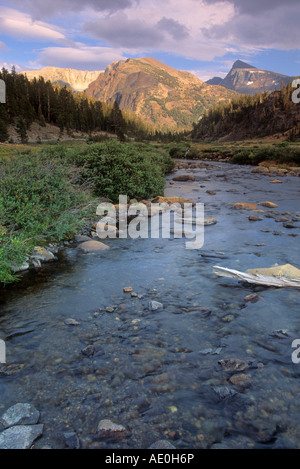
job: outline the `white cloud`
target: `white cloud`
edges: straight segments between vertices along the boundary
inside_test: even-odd
[[[46,66],[52,66],[66,68],[70,68],[90,70],[103,70],[109,63],[124,59],[124,57],[121,50],[107,47],[93,47],[77,44],[78,47],[51,47],[45,48],[40,51],[38,59],[30,64],[32,68],[38,68]]]
[[[19,64],[15,64],[7,62],[0,62],[0,71],[3,67],[4,68],[9,71],[11,71],[12,67],[15,67],[16,71],[19,72],[23,69],[22,68]]]
[[[60,28],[40,21],[33,21],[29,15],[7,7],[0,7],[0,25],[1,33],[20,39],[25,39],[56,42],[63,42],[67,40]]]

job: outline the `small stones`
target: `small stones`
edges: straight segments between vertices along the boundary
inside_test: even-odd
[[[134,298],[140,296],[135,292],[131,292],[131,297]]]
[[[81,353],[86,356],[88,357],[92,357],[94,355],[95,351],[95,349],[93,345],[88,345],[88,346],[81,350]]]
[[[131,287],[124,287],[123,290],[124,293],[131,293],[133,290],[133,288]]]
[[[248,217],[249,221],[254,222],[263,220],[261,219],[263,218],[256,216],[258,215],[251,215]]]
[[[222,320],[221,318],[222,322],[230,323],[228,322],[231,322],[234,318],[234,316],[232,315],[227,315],[223,317],[222,316]]]
[[[72,326],[76,326],[80,325],[80,322],[79,322],[72,318],[68,318],[65,320],[65,324],[68,325]]]
[[[242,392],[247,389],[250,385],[251,383],[251,379],[248,375],[244,374],[238,374],[240,375],[235,375],[230,378],[229,380],[234,387],[238,392]]]
[[[20,371],[21,371],[24,366],[24,364],[0,364],[0,376],[11,376],[16,374]]]
[[[249,367],[249,363],[239,359],[234,358],[232,359],[226,359],[220,360],[219,359],[218,364],[222,366],[226,372],[234,372],[232,373],[243,371]]]
[[[232,397],[238,393],[233,389],[230,388],[226,386],[214,386],[212,389],[220,401]]]
[[[210,195],[216,195],[216,192],[215,191],[207,190],[206,193]]]
[[[269,182],[271,183],[275,183],[273,184],[279,183],[283,183],[283,181],[278,179],[274,179]]]
[[[116,308],[110,307],[106,307],[105,310],[107,313],[113,313],[115,309]]]
[[[256,303],[259,299],[259,296],[255,293],[248,295],[244,297],[243,301],[246,302]]]
[[[148,309],[152,311],[156,310],[161,309],[163,308],[163,304],[159,302],[155,301],[150,301],[148,307],[150,308]]]

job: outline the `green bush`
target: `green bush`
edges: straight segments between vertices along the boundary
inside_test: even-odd
[[[21,265],[34,246],[44,239],[59,241],[75,234],[82,223],[85,212],[90,202],[90,196],[81,190],[72,183],[73,174],[70,168],[58,161],[46,159],[39,155],[27,154],[19,155],[1,163],[0,192],[0,283],[12,282],[16,277],[11,270],[11,264]]]
[[[157,195],[163,194],[165,183],[164,175],[174,167],[173,161],[165,152],[154,149],[150,146],[145,144],[123,143],[116,141],[109,141],[104,143],[91,145],[70,151],[66,156],[69,162],[80,168],[81,182],[88,184],[93,191],[95,195],[104,196],[117,203],[119,195],[126,195],[130,198],[135,198],[140,199],[153,197]]]

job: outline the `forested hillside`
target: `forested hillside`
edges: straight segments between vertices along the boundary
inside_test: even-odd
[[[27,132],[33,122],[38,122],[42,128],[47,123],[58,126],[60,130],[87,132],[104,131],[122,135],[124,133],[146,133],[151,131],[149,125],[144,124],[140,118],[120,110],[117,103],[106,104],[88,97],[82,93],[74,93],[70,88],[54,85],[42,78],[30,80],[24,75],[16,73],[14,69],[10,72],[5,69],[1,69],[0,78],[6,83],[6,104],[0,104],[0,141],[3,142],[9,139],[9,126],[14,125],[23,143],[27,142]]]
[[[224,140],[240,140],[248,138],[261,137],[288,132],[291,138],[296,138],[300,136],[300,105],[292,102],[292,94],[295,90],[290,83],[285,86],[282,85],[281,89],[270,94],[267,91],[254,96],[246,95],[242,95],[234,99],[229,103],[223,103],[216,106],[208,111],[194,128],[192,134],[193,139]]]

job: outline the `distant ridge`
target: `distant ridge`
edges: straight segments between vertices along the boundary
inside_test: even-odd
[[[55,84],[57,83],[63,86],[71,87],[75,91],[84,91],[88,88],[89,84],[95,80],[99,75],[103,71],[86,71],[67,68],[50,67],[46,67],[40,70],[24,71],[20,72],[24,74],[31,80],[35,78],[38,79],[41,75],[46,82],[48,80]]]
[[[208,84],[222,86],[228,89],[236,91],[243,94],[253,95],[260,92],[266,91],[272,91],[280,89],[282,82],[285,86],[295,78],[293,77],[270,71],[257,68],[247,63],[237,59],[234,63],[230,71],[224,79],[216,77],[207,81]]]

